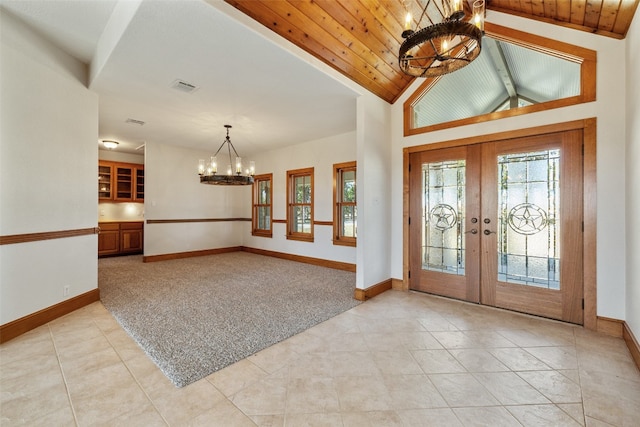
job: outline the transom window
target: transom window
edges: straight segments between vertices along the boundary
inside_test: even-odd
[[[357,228],[356,182],[356,161],[343,163],[334,164],[334,205],[333,220],[334,236],[333,241],[335,245],[356,246]]]
[[[261,175],[256,175],[254,178],[252,203],[253,207],[252,212],[252,234],[256,236],[272,237],[272,174],[265,174]]]
[[[314,168],[306,168],[295,170],[287,171],[287,239],[298,240],[313,242],[314,237],[313,228],[313,190]]]

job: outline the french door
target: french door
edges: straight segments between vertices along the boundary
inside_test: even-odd
[[[573,130],[544,135],[418,152],[410,155],[409,192],[409,250],[410,288],[416,290],[581,324],[583,320],[582,187],[582,130]]]

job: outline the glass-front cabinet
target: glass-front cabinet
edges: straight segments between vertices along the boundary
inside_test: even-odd
[[[112,200],[118,202],[142,202],[144,199],[144,165],[104,161],[100,161],[98,168],[98,186],[99,200],[102,201]]]
[[[112,191],[113,175],[113,166],[110,164],[100,163],[98,169],[98,190],[99,200],[111,200],[113,197]]]

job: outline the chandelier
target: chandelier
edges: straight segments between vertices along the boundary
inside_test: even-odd
[[[416,30],[412,30],[413,18],[408,3],[404,3],[407,10],[404,30],[402,36],[405,40],[400,47],[398,56],[399,66],[404,73],[417,77],[437,77],[457,70],[467,65],[477,57],[481,50],[481,40],[484,30],[484,24],[485,4],[484,0],[473,1],[471,18],[465,21],[464,0],[426,0],[426,3],[417,22]],[[423,20],[429,25],[420,27]],[[405,0],[411,2],[415,0]]]
[[[227,134],[225,139],[213,156],[211,156],[209,164],[203,159],[199,159],[198,171],[200,178],[200,182],[204,184],[217,185],[250,185],[254,183],[255,165],[253,161],[249,162],[250,166],[243,172],[242,161],[231,141],[229,135],[229,129],[233,127],[230,125],[223,125],[227,130]],[[218,165],[217,156],[226,144],[227,148],[229,162],[227,166],[226,174],[218,174]],[[232,150],[235,155],[235,165],[232,161]],[[232,165],[236,166],[232,169]]]

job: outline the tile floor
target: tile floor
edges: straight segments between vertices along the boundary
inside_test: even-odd
[[[389,291],[338,316],[181,389],[172,385],[117,323],[101,303],[95,303],[41,327],[0,346],[1,425],[58,426],[303,426],[573,426],[640,426],[640,374],[622,340],[560,323],[416,293]]]

